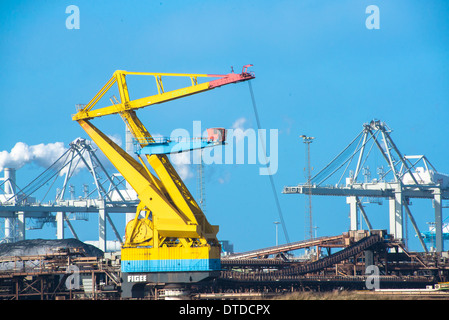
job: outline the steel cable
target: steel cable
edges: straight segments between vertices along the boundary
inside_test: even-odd
[[[287,243],[291,243],[290,242],[288,234],[284,221],[283,215],[277,194],[273,176],[271,173],[266,156],[265,143],[262,138],[262,136],[259,136],[259,139],[261,139],[264,157],[265,157],[265,165],[267,166],[268,174],[276,205],[278,211],[279,217],[283,230],[285,237]],[[259,133],[261,129],[261,126],[259,117],[256,104],[252,87],[251,81],[248,81],[249,89],[251,97],[254,112]]]

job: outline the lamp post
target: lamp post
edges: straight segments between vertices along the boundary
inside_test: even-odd
[[[306,235],[308,232],[308,237],[309,239],[313,239],[313,228],[312,209],[312,205],[311,180],[311,176],[310,153],[310,144],[312,143],[315,138],[304,135],[300,135],[300,138],[303,138],[303,141],[306,147],[307,165],[307,184],[309,188],[308,191],[308,205],[306,211],[306,222],[305,231]],[[307,226],[307,222],[308,224],[308,229]]]
[[[278,221],[274,221],[276,222],[272,222],[275,224],[276,234],[276,246],[278,246],[278,225],[281,223]]]

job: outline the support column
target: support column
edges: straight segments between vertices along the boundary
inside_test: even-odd
[[[350,230],[358,230],[359,223],[358,214],[357,197],[355,196],[349,196],[351,197],[347,197],[346,200],[350,207]]]
[[[130,213],[126,213],[125,216],[125,225],[127,225],[129,221],[133,220],[135,218],[136,214],[136,212],[132,212]]]
[[[403,217],[403,203],[402,194],[401,190],[396,190],[394,194],[394,198],[389,198],[390,221],[390,231],[397,240],[404,240]]]
[[[15,218],[11,217],[7,217],[4,221],[4,229],[5,239],[7,243],[11,243],[15,241],[14,238],[14,226]]]
[[[104,200],[100,200],[102,201],[99,201],[99,231],[98,229],[99,235],[99,249],[105,252],[106,252],[106,212]]]
[[[370,266],[374,265],[374,251],[372,250],[366,250],[364,251],[365,265],[365,271],[369,265]]]
[[[56,214],[57,232],[57,239],[59,240],[64,239],[64,212],[57,212]]]
[[[435,241],[436,251],[438,252],[442,252],[444,243],[443,242],[443,237],[442,230],[443,226],[442,215],[442,204],[441,189],[437,188],[435,189],[434,190],[434,198],[435,220]]]
[[[18,230],[17,231],[17,241],[25,240],[25,213],[22,211],[17,213]]]

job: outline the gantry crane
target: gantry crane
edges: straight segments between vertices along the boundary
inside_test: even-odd
[[[160,149],[160,145],[168,141],[156,141],[138,118],[135,110],[149,106],[166,102],[213,89],[225,85],[253,79],[255,75],[247,70],[251,65],[245,65],[240,74],[232,73],[226,75],[130,72],[118,70],[89,103],[77,112],[72,119],[77,121],[137,193],[140,201],[134,218],[126,225],[125,238],[121,251],[122,290],[125,296],[139,296],[135,292],[138,284],[149,282],[178,283],[193,282],[214,276],[221,267],[220,258],[220,245],[217,239],[218,226],[211,225],[170,162],[166,152]],[[91,123],[92,119],[113,114],[119,114],[141,148],[137,155],[139,162],[121,148]],[[131,75],[155,77],[158,94],[142,98],[131,100],[129,95],[126,77]],[[162,77],[179,77],[190,78],[190,86],[165,92]],[[110,106],[94,109],[97,103],[114,84],[117,84],[120,100]],[[224,132],[213,130],[207,142],[199,145],[181,146],[176,152],[205,147],[212,139],[214,144],[218,144],[224,140]],[[200,84],[198,78],[218,78]],[[152,173],[144,160],[149,164],[156,174]]]

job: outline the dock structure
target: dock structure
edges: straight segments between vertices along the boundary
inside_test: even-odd
[[[381,230],[365,231],[347,232],[341,235],[292,243],[290,247],[283,245],[232,255],[222,258],[222,270],[218,278],[210,282],[193,284],[181,293],[189,299],[236,299],[269,297],[278,296],[297,291],[331,291],[338,287],[348,290],[361,290],[369,294],[367,283],[375,276],[381,288],[396,294],[422,293],[429,297],[437,296],[432,291],[439,292],[437,297],[448,296],[442,284],[449,281],[449,262],[447,257],[438,253],[420,253],[408,252],[401,242]],[[50,300],[73,299],[87,299],[100,300],[121,299],[122,279],[120,252],[106,253],[101,256],[89,256],[83,248],[56,246],[44,254],[24,256],[0,256],[0,299],[14,300],[33,299]],[[299,260],[287,254],[291,250],[307,247],[318,245],[328,249],[335,248],[336,252],[330,252],[304,260]],[[169,293],[162,283],[150,283],[145,286],[145,295],[142,299],[170,299]],[[367,266],[376,266],[380,272],[374,275],[369,272]]]

